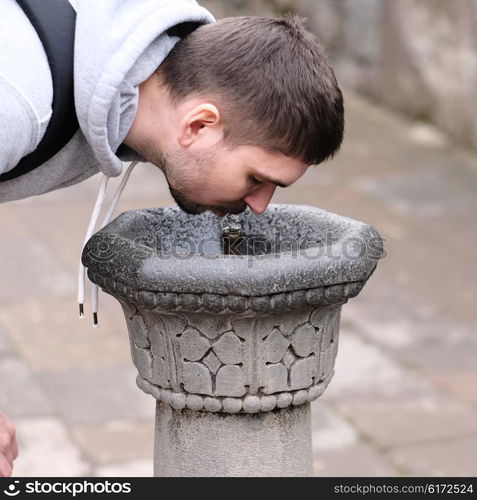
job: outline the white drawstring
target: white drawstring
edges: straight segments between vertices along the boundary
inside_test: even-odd
[[[97,197],[86,233],[81,251],[81,255],[86,244],[92,235],[102,207],[104,203],[109,176],[103,175]],[[126,184],[133,169],[138,162],[134,160],[129,166],[114,196],[110,207],[102,223],[101,228],[105,226],[110,220],[119,201],[121,194],[124,189]],[[78,277],[78,293],[79,315],[80,319],[84,319],[84,309],[85,281],[86,277],[85,268],[82,263],[80,254]],[[92,291],[93,324],[94,328],[98,326],[98,286],[94,285]]]
[[[120,199],[122,193],[130,176],[133,169],[137,165],[138,161],[133,161],[129,166],[121,181],[121,182],[116,191],[109,209],[101,224],[100,229],[101,229],[109,223],[116,208]],[[91,291],[92,304],[93,320],[93,325],[96,329],[98,326],[98,317],[99,289],[98,285],[94,284]]]
[[[84,306],[85,284],[85,268],[81,261],[81,255],[85,245],[90,238],[92,234],[102,206],[104,202],[109,177],[103,174],[97,197],[85,236],[81,251],[79,262],[78,277],[78,294],[77,298],[79,306],[79,315],[80,319],[84,319]]]

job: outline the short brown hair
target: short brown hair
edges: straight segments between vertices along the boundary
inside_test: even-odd
[[[158,75],[163,78],[174,104],[190,94],[213,95],[220,102],[226,141],[230,146],[253,145],[300,159],[307,164],[317,164],[333,156],[340,146],[343,138],[344,120],[343,98],[325,52],[316,37],[305,29],[303,20],[295,16],[288,16],[278,19],[242,16],[223,19],[213,23],[200,26],[176,45],[158,69]]]

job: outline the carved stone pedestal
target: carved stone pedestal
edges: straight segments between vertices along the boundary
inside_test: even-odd
[[[189,216],[175,209],[160,209],[125,213],[95,235],[86,246],[83,257],[90,279],[118,299],[123,308],[128,328],[133,362],[138,370],[137,385],[157,400],[155,458],[155,476],[306,476],[312,473],[310,403],[321,395],[330,381],[337,352],[341,306],[358,294],[375,267],[382,251],[379,235],[367,225],[308,207],[273,205],[261,218],[245,212],[242,222],[246,234],[259,234],[267,251],[260,255],[229,256],[220,253],[220,235],[218,219],[214,215]],[[187,260],[176,248],[185,248],[183,241],[203,242],[208,237],[210,245],[195,246]],[[326,254],[305,254],[303,242],[308,242],[307,251],[331,250]]]
[[[332,375],[337,349],[340,303],[315,307],[295,300],[295,310],[280,310],[277,303],[273,311],[270,303],[263,302],[256,312],[243,302],[243,312],[205,312],[177,311],[173,313],[132,307],[121,300],[128,323],[133,360],[139,372],[137,384],[160,401],[157,408],[155,475],[246,475],[307,475],[311,473],[311,436],[309,403],[322,394]],[[284,296],[284,305],[292,297]]]

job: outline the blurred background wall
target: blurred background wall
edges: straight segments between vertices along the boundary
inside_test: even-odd
[[[416,119],[434,123],[465,145],[477,148],[477,29],[477,1],[473,0],[232,0],[225,8],[232,16],[238,7],[249,13],[280,14],[291,11],[308,18],[310,30],[317,34],[331,56],[340,81],[348,87],[352,88]]]

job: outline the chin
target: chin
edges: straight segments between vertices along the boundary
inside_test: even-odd
[[[190,207],[180,204],[178,204],[179,208],[186,213],[190,215],[199,215],[203,213],[208,210],[207,207]]]

